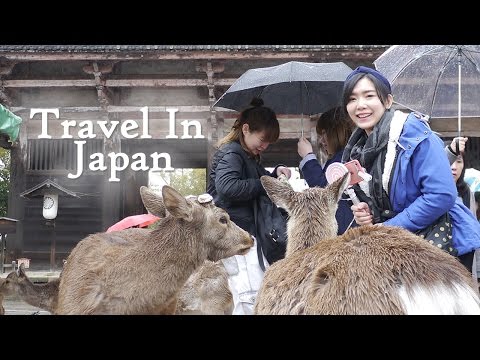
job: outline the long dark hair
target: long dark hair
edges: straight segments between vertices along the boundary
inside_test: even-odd
[[[458,179],[457,180],[456,185],[458,194],[462,199],[465,206],[470,207],[470,194],[471,194],[469,186],[465,181],[464,179],[465,171],[467,167],[467,163],[465,161],[465,156],[461,155],[457,155],[462,157],[463,161],[463,168],[461,173]]]
[[[463,168],[456,182],[457,192],[459,197],[461,197],[463,202],[465,206],[470,207],[470,189],[468,184],[464,181],[465,172],[467,165],[465,156],[462,154],[460,154],[456,156],[458,157],[462,157],[463,163]],[[451,141],[444,140],[444,146],[447,146],[451,144]]]

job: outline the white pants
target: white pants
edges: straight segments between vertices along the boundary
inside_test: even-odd
[[[233,298],[234,307],[232,315],[252,315],[257,294],[263,280],[264,273],[259,264],[257,252],[257,241],[255,240],[253,246],[246,255],[236,255],[222,260],[224,266],[229,276],[228,281]],[[264,261],[265,267],[268,268],[268,263],[266,259],[262,254]]]

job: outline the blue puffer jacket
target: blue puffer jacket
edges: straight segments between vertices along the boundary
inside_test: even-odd
[[[385,221],[385,225],[399,226],[414,232],[429,225],[448,210],[451,217],[453,228],[453,242],[458,251],[458,255],[462,255],[480,247],[480,226],[478,222],[457,196],[457,190],[451,172],[449,162],[444,149],[443,141],[420,119],[412,112],[408,117],[404,125],[396,147],[397,153],[397,159],[392,174],[389,197],[394,211],[399,213],[393,218]]]
[[[319,186],[323,188],[328,185],[324,169],[326,170],[330,164],[337,162],[341,163],[342,159],[343,149],[338,152],[330,159],[326,162],[323,168],[322,167],[314,154],[308,154],[301,162],[299,166],[309,187]],[[336,214],[336,218],[338,225],[338,235],[344,234],[350,224],[352,228],[358,226],[355,222],[352,222],[353,218],[353,214],[350,208],[350,202],[343,199],[341,199],[338,204],[338,208]]]

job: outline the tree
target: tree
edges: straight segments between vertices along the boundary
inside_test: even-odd
[[[10,151],[0,147],[0,160],[4,162],[5,167],[0,170],[0,216],[4,217],[7,216],[8,206],[8,198],[10,182]]]
[[[175,169],[173,172],[171,171],[158,170],[150,173],[148,177],[152,177],[149,181],[149,186],[155,191],[159,191],[164,184],[168,184],[174,188],[184,196],[193,195],[199,195],[206,192],[206,169]]]
[[[170,185],[178,191],[184,196],[191,195],[198,195],[202,194],[206,192],[206,169],[177,169],[171,174],[170,179]]]

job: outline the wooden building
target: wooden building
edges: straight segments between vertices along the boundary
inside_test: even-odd
[[[60,198],[58,214],[55,223],[57,262],[66,257],[79,240],[91,233],[104,231],[115,222],[127,216],[144,212],[138,192],[139,186],[147,184],[147,171],[133,171],[134,154],[145,153],[147,167],[153,166],[151,154],[168,154],[173,168],[208,168],[215,142],[229,131],[237,113],[230,111],[217,111],[211,106],[247,69],[277,65],[288,61],[325,62],[342,61],[352,68],[361,65],[372,66],[373,61],[389,47],[382,45],[172,45],[118,45],[33,46],[23,45],[0,45],[0,102],[23,119],[18,140],[11,150],[11,181],[8,217],[19,220],[15,234],[10,234],[7,243],[7,260],[25,257],[32,259],[32,265],[49,259],[52,228],[45,225],[41,199],[24,199],[18,195],[48,179],[77,194],[80,198]],[[281,129],[280,141],[269,148],[264,157],[264,165],[271,166],[279,162],[298,167],[299,158],[295,147],[301,130],[299,117],[279,114]],[[455,136],[456,122],[438,122],[431,125],[445,136]],[[107,155],[112,153],[125,155],[130,163],[125,169],[112,173],[113,166],[127,159]],[[92,161],[90,154],[98,160],[102,156],[107,169],[94,171],[89,168]],[[470,136],[480,136],[480,128],[467,120],[463,125]],[[314,120],[304,123],[307,135],[315,142]],[[169,167],[167,157],[159,157],[161,167]],[[478,142],[471,142],[478,152]],[[79,161],[79,151],[84,158]]]

